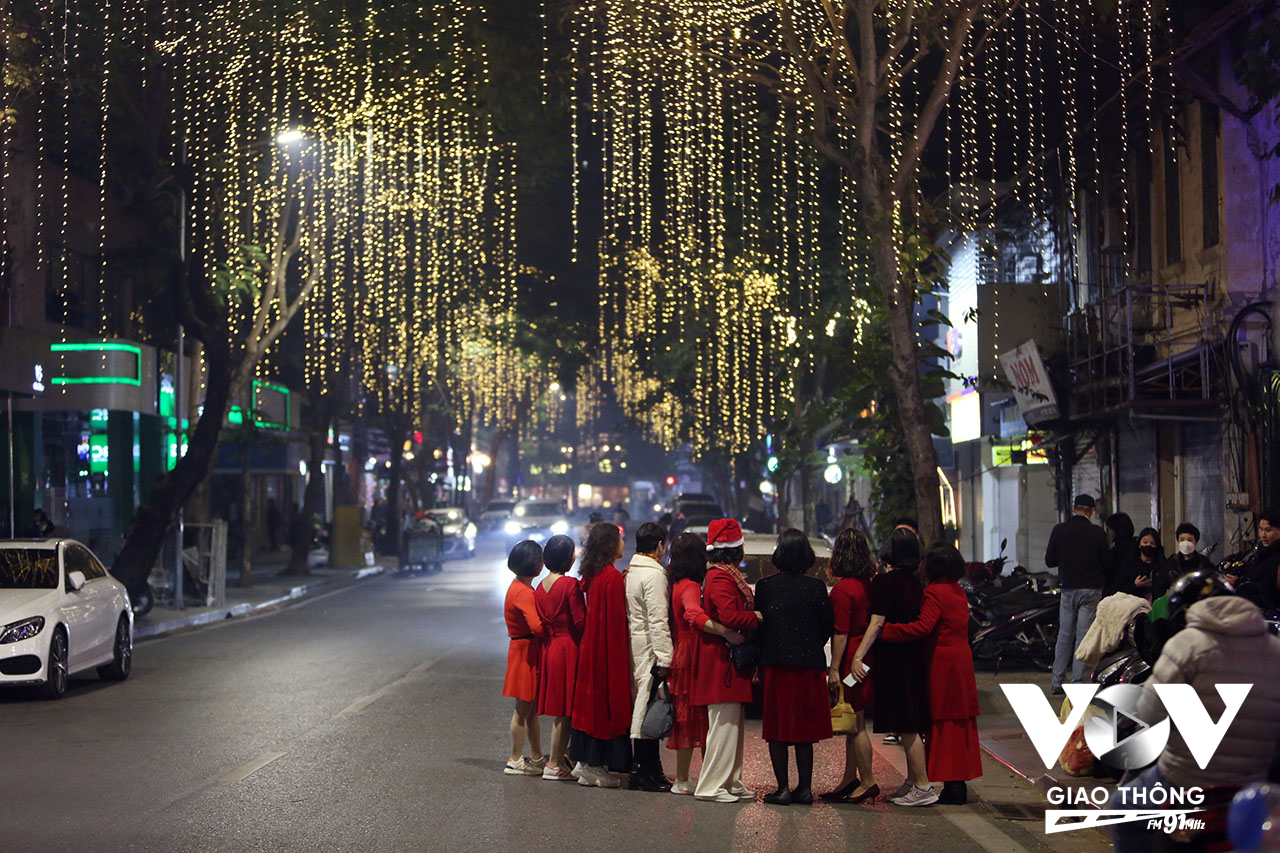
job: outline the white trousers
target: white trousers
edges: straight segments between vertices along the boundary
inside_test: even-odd
[[[740,703],[720,703],[707,705],[708,727],[702,765],[694,796],[711,798],[722,792],[736,793],[745,789],[741,778],[744,751],[745,719],[744,706]]]
[[[648,704],[653,683],[653,676],[651,671],[655,661],[651,656],[647,656],[642,662],[633,664],[632,692],[633,698],[633,714],[630,735],[632,739],[643,739],[642,727]]]

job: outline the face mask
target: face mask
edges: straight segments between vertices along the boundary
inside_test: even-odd
[[[1161,553],[1157,546],[1142,546],[1140,550],[1144,556],[1155,558]]]
[[[1180,554],[1184,556],[1189,556],[1195,552],[1195,542],[1185,541],[1178,542],[1177,548]]]

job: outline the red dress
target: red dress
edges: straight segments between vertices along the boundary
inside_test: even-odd
[[[839,674],[842,680],[849,674],[852,659],[862,640],[870,619],[870,602],[867,582],[856,578],[841,578],[832,589],[830,595],[834,613],[835,633],[847,635],[847,641],[839,668]],[[853,687],[843,686],[845,700],[857,711],[869,709],[872,699],[871,679],[864,679]],[[865,657],[865,663],[874,668],[874,649]]]
[[[674,720],[667,747],[674,750],[704,747],[708,724],[705,706],[692,706],[690,694],[692,688],[694,659],[702,631],[699,626],[706,624],[707,617],[701,606],[701,587],[693,580],[685,578],[677,582],[672,589],[671,619],[673,626],[674,652],[668,684],[672,699]]]
[[[572,728],[592,738],[608,741],[629,735],[633,708],[631,692],[631,660],[623,575],[612,566],[607,566],[586,583],[586,620],[579,651],[577,675],[572,706]]]
[[[585,623],[586,612],[579,582],[572,577],[559,577],[547,591],[540,583],[534,593],[539,615],[549,627],[549,638],[542,649],[538,714],[557,717],[570,715],[576,679],[578,647]]]
[[[885,624],[881,639],[889,643],[922,639],[929,663],[928,671],[929,701],[932,724],[925,741],[928,777],[934,781],[966,781],[982,776],[976,719],[979,713],[977,686],[968,634],[969,611],[967,597],[956,581],[941,580],[930,583],[924,592],[919,618],[909,623]]]
[[[538,697],[541,638],[545,635],[546,627],[538,615],[534,591],[519,578],[512,582],[505,599],[504,615],[510,640],[507,666],[502,695],[522,701],[536,701]]]
[[[751,678],[740,675],[732,665],[726,643],[721,637],[699,632],[694,664],[694,680],[690,696],[693,705],[698,706],[726,703],[750,703],[752,699]],[[752,603],[748,600],[730,572],[713,565],[707,571],[703,587],[703,608],[708,618],[734,630],[750,634],[759,626]]]

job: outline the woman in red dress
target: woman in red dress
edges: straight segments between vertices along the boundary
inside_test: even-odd
[[[707,708],[708,726],[702,769],[694,794],[700,800],[729,803],[745,798],[754,799],[754,793],[743,784],[741,776],[744,750],[744,706],[752,700],[751,673],[741,673],[733,666],[725,640],[703,632],[699,638],[694,664],[694,679],[690,695],[692,705]],[[709,619],[741,633],[753,633],[759,625],[760,614],[754,610],[754,594],[739,570],[743,557],[744,539],[739,525],[734,519],[716,519],[710,524],[707,541],[709,567],[704,580],[703,608]]]
[[[745,639],[742,635],[708,619],[702,608],[702,593],[701,584],[706,573],[706,547],[701,537],[692,533],[685,533],[675,537],[670,550],[669,577],[671,584],[671,617],[673,625],[674,653],[668,684],[675,718],[666,746],[677,754],[676,779],[671,788],[671,794],[690,795],[695,791],[689,777],[693,749],[704,748],[708,724],[705,707],[691,705],[690,695],[693,679],[693,667],[700,632],[719,636],[734,644],[741,644]]]
[[[537,587],[534,594],[540,617],[549,627],[549,636],[542,653],[538,714],[554,718],[549,762],[542,775],[545,780],[574,781],[566,757],[578,656],[578,647],[587,617],[579,580],[564,575],[574,563],[575,545],[568,536],[557,535],[548,540],[543,550],[543,562],[549,574]]]
[[[532,581],[542,571],[542,549],[536,542],[527,539],[517,544],[508,556],[508,568],[517,576],[509,588],[504,605],[504,616],[510,640],[507,668],[503,688],[503,695],[516,700],[510,725],[511,755],[504,769],[504,774],[535,776],[543,773],[547,760],[541,749],[537,704],[542,639],[546,636],[546,626],[538,615]],[[526,739],[530,749],[529,759],[523,756]]]
[[[967,781],[982,776],[981,760],[976,719],[979,713],[977,685],[968,633],[969,614],[967,596],[957,581],[964,575],[964,559],[954,547],[940,543],[931,547],[925,557],[925,570],[929,583],[924,592],[919,618],[912,622],[886,624],[881,637],[885,643],[923,640],[929,662],[928,676],[932,724],[925,743],[928,779],[945,783],[938,803],[962,805],[967,802]]]
[[[821,796],[824,801],[848,800],[854,803],[873,802],[881,793],[873,772],[873,748],[866,726],[866,711],[871,705],[871,681],[867,678],[851,687],[843,684],[850,671],[850,663],[870,620],[869,585],[877,570],[866,537],[858,530],[848,528],[841,531],[834,542],[829,563],[831,574],[838,579],[830,594],[834,617],[834,631],[828,683],[841,689],[846,700],[856,713],[856,729],[845,740],[845,770],[836,790]],[[873,664],[872,655],[867,655],[868,664]]]
[[[629,772],[632,762],[630,736],[632,712],[630,645],[623,575],[613,565],[623,554],[622,538],[617,526],[600,522],[591,528],[579,569],[586,592],[586,619],[580,647],[573,702],[569,754],[577,764],[572,772],[583,786],[618,787],[620,782],[614,774]]]
[[[758,635],[763,663],[763,716],[762,737],[767,741],[778,789],[764,797],[765,803],[812,805],[813,744],[833,736],[825,673],[826,663],[825,645],[833,629],[833,614],[826,586],[821,580],[806,575],[817,560],[806,534],[797,529],[786,529],[780,534],[771,560],[779,573],[760,579],[755,588],[755,605],[764,616]],[[788,779],[788,751],[794,745],[798,775],[797,787],[792,791]]]

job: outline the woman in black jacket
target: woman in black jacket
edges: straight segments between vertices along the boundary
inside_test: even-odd
[[[1122,567],[1138,556],[1138,540],[1134,535],[1135,527],[1129,515],[1123,512],[1117,512],[1109,516],[1104,523],[1111,541],[1111,568],[1105,590],[1108,595],[1116,591],[1116,579]]]
[[[763,662],[763,737],[767,742],[779,790],[764,797],[766,803],[785,805],[793,802],[808,805],[814,801],[811,789],[814,742],[832,737],[829,696],[827,686],[825,644],[832,634],[834,624],[833,611],[824,582],[805,575],[815,563],[815,555],[804,532],[790,528],[780,534],[772,560],[779,573],[759,580],[755,590],[755,606],[763,615],[758,636]],[[795,746],[798,782],[794,791],[788,788],[788,746]]]
[[[1149,527],[1142,530],[1138,537],[1138,547],[1137,554],[1131,557],[1117,568],[1115,580],[1115,592],[1121,592],[1145,598],[1150,598],[1154,579],[1163,568],[1164,556],[1160,543],[1160,534],[1158,530]]]

